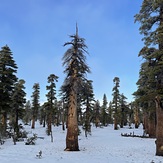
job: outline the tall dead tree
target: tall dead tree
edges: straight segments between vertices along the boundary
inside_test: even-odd
[[[70,45],[71,47],[67,50],[62,59],[63,59],[63,66],[65,66],[65,71],[63,72],[67,74],[67,75],[63,85],[61,88],[62,94],[66,99],[67,97],[68,107],[67,127],[66,146],[66,151],[79,151],[78,139],[78,135],[77,106],[77,96],[79,92],[79,87],[82,87],[83,81],[85,80],[85,76],[87,72],[90,72],[90,70],[86,63],[86,56],[83,54],[88,52],[86,50],[87,46],[85,44],[85,39],[79,37],[78,33],[78,29],[76,25],[76,33],[75,35],[71,35],[70,38],[73,39],[69,42],[65,42],[64,46]]]

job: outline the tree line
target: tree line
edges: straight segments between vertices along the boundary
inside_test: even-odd
[[[139,22],[140,26],[139,30],[143,37],[142,41],[144,42],[144,47],[140,51],[138,56],[142,58],[142,63],[140,67],[139,78],[137,82],[138,89],[134,92],[135,100],[136,107],[143,111],[143,119],[144,129],[147,134],[151,137],[156,138],[156,155],[163,156],[163,122],[162,124],[163,116],[163,34],[163,0],[143,0],[141,8],[138,14],[135,15],[135,22]]]
[[[136,128],[138,128],[140,123],[143,123],[145,133],[152,137],[156,138],[156,155],[161,156],[163,155],[163,103],[163,54],[163,39],[162,35],[163,31],[163,0],[143,0],[141,8],[138,14],[135,15],[135,22],[140,22],[140,33],[143,34],[144,47],[140,51],[138,55],[143,61],[140,68],[139,78],[137,82],[138,89],[133,94],[135,98],[134,102],[127,103],[125,95],[119,91],[120,83],[119,77],[115,77],[113,80],[114,86],[112,90],[113,99],[108,103],[106,95],[104,93],[102,105],[100,104],[99,100],[95,100],[93,89],[93,81],[87,78],[87,73],[90,73],[90,69],[86,62],[87,46],[84,38],[79,37],[77,25],[76,28],[76,33],[70,36],[70,41],[65,43],[64,46],[69,46],[62,59],[65,76],[66,76],[63,84],[60,89],[60,100],[56,98],[56,83],[59,77],[54,74],[49,75],[47,82],[47,100],[44,104],[40,106],[39,99],[39,94],[40,88],[39,83],[35,83],[33,87],[32,97],[32,101],[26,101],[24,88],[25,80],[17,78],[16,73],[18,68],[13,58],[10,48],[7,46],[2,47],[0,54],[0,135],[4,137],[9,126],[13,129],[15,134],[19,137],[19,119],[21,119],[27,124],[32,121],[31,128],[35,128],[35,123],[38,119],[43,127],[47,126],[47,134],[52,136],[52,125],[62,125],[63,131],[67,127],[66,146],[65,151],[79,151],[78,136],[80,133],[79,126],[82,126],[85,131],[85,135],[91,134],[91,125],[95,125],[97,127],[106,126],[109,124],[114,124],[114,129],[117,130],[118,128],[128,124],[134,123]]]
[[[46,100],[41,106],[40,101],[40,87],[39,83],[34,83],[33,87],[33,91],[31,94],[31,101],[26,100],[25,84],[25,80],[17,78],[17,71],[18,67],[13,57],[13,55],[8,45],[1,48],[0,53],[0,138],[7,137],[9,129],[17,138],[21,137],[20,124],[21,119],[26,125],[30,124],[33,130],[35,127],[35,122],[39,121],[41,126],[46,127],[47,134],[52,136],[52,125],[56,126],[61,125],[63,130],[67,127],[66,150],[74,151],[79,150],[78,143],[78,136],[80,133],[79,126],[82,126],[86,137],[91,133],[91,126],[94,125],[98,127],[106,126],[114,123],[114,129],[117,130],[118,128],[128,124],[134,123],[134,109],[126,101],[127,98],[119,92],[119,86],[120,80],[117,76],[113,80],[114,85],[113,92],[113,100],[108,103],[106,95],[104,93],[102,104],[100,104],[99,100],[95,100],[93,89],[93,81],[86,78],[86,73],[90,73],[90,68],[87,66],[85,53],[88,53],[84,38],[79,38],[77,26],[76,29],[76,34],[70,36],[70,41],[65,43],[64,46],[70,46],[63,56],[62,61],[65,68],[64,72],[66,75],[64,82],[60,89],[60,99],[56,99],[56,83],[59,77],[54,74],[50,74],[47,78],[47,84],[46,88],[47,92],[46,96]]]

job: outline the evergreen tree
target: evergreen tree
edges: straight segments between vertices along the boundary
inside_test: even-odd
[[[148,55],[149,65],[153,68],[151,74],[154,75],[154,80],[151,81],[156,85],[156,88],[154,92],[156,95],[154,99],[156,104],[156,115],[157,119],[156,128],[156,155],[161,156],[163,156],[163,149],[162,151],[163,143],[163,138],[162,140],[163,134],[163,122],[162,124],[163,116],[162,102],[163,94],[163,61],[162,63],[163,57],[163,39],[162,35],[163,31],[163,0],[154,0],[156,1],[150,0],[144,0],[142,4],[141,8],[139,12],[135,17],[135,21],[141,22],[140,23],[140,27],[139,29],[141,34],[145,35],[144,36],[143,38],[145,46],[146,47],[143,48],[148,50],[152,48],[152,46],[156,47],[154,51]]]
[[[32,124],[31,128],[34,129],[35,127],[35,121],[37,120],[38,112],[38,111],[40,107],[39,101],[40,95],[40,88],[39,83],[35,83],[33,86],[33,91],[34,89],[32,96],[31,95],[32,99]]]
[[[30,123],[31,119],[31,104],[29,100],[28,100],[25,105],[25,111],[24,115],[23,120],[26,126],[27,125]]]
[[[103,105],[101,107],[101,122],[103,126],[106,126],[108,124],[108,120],[107,107],[107,103],[108,105],[106,94],[104,94],[103,99]]]
[[[100,126],[100,109],[101,109],[99,100],[98,99],[95,103],[94,108],[94,121],[96,128]]]
[[[81,103],[85,106],[84,119],[84,123],[83,127],[85,131],[85,136],[87,137],[88,132],[90,135],[91,133],[91,121],[93,117],[93,111],[94,103],[92,103],[96,100],[94,100],[94,96],[92,82],[93,81],[89,80],[85,82],[83,86],[85,87],[82,88],[83,92],[83,103]]]
[[[119,115],[121,115],[119,113],[120,109],[119,111],[120,107],[120,98],[119,87],[120,79],[117,77],[116,76],[113,80],[113,81],[115,85],[112,90],[113,91],[113,95],[112,93],[113,97],[112,105],[114,112],[114,130],[117,130],[118,129],[118,125],[120,117]]]
[[[22,80],[20,80],[15,84],[14,89],[12,96],[12,111],[11,115],[12,114],[14,118],[13,122],[14,124],[14,131],[16,134],[18,138],[19,136],[19,126],[18,122],[19,118],[22,118],[24,113],[24,105],[26,101],[25,97],[26,95],[25,90],[24,92],[25,86],[24,87],[25,81],[21,79]]]
[[[56,121],[57,119],[56,124],[58,127],[61,123],[62,125],[62,129],[64,130],[65,125],[64,127],[65,120],[65,116],[64,112],[63,103],[61,100],[59,101],[56,100],[55,109],[56,107],[57,112]]]
[[[11,110],[11,105],[12,101],[11,97],[13,92],[15,82],[17,81],[16,72],[17,74],[17,66],[13,58],[12,53],[9,47],[7,45],[3,47],[2,48],[0,52],[0,113],[2,116],[2,124],[3,132],[7,131],[6,130],[7,124],[7,115]]]
[[[110,100],[108,110],[108,124],[113,124],[113,113],[112,102]]]
[[[156,88],[155,73],[153,73],[153,67],[149,66],[150,65],[149,58],[148,60],[149,55],[145,54],[144,54],[142,55],[141,55],[145,61],[142,63],[139,74],[139,79],[137,83],[138,87],[138,90],[133,94],[135,97],[134,107],[135,123],[135,127],[138,127],[138,121],[137,117],[138,113],[138,110],[140,110],[140,106],[143,110],[143,123],[144,129],[146,134],[149,134],[150,137],[155,137],[156,133],[156,107],[155,102],[154,100],[157,94]],[[148,52],[148,54],[152,54],[150,53]],[[141,50],[140,55],[142,52]],[[147,52],[149,50],[148,48]]]
[[[47,102],[43,102],[45,103],[41,106],[40,111],[40,125],[43,125],[44,128],[46,126],[47,112],[48,108],[49,110],[48,105],[48,103]]]
[[[69,37],[73,39],[71,41],[64,44],[64,46],[71,45],[71,46],[66,52],[63,57],[63,66],[65,66],[65,71],[64,71],[67,75],[63,85],[62,88],[62,92],[67,96],[68,102],[68,121],[66,141],[66,151],[77,151],[79,150],[78,141],[78,127],[77,116],[78,118],[77,111],[77,96],[79,91],[79,87],[81,87],[85,78],[86,72],[90,72],[89,68],[86,63],[86,56],[84,55],[85,51],[87,54],[86,48],[88,47],[85,45],[85,41],[84,39],[79,37],[78,34],[78,30],[76,26],[76,34]]]
[[[47,132],[48,130],[47,134],[50,135],[52,132],[52,126],[51,128],[52,120],[52,115],[53,111],[55,108],[54,109],[54,104],[56,97],[55,98],[56,92],[56,86],[55,82],[59,81],[58,80],[58,77],[56,75],[52,74],[48,77],[48,83],[51,85],[47,86],[46,87],[47,91],[48,89],[48,93],[46,95],[49,106],[47,112],[47,122],[48,128]],[[56,114],[56,110],[55,113],[53,114]]]
[[[124,125],[127,125],[127,117],[128,111],[127,102],[126,101],[127,97],[125,97],[123,93],[120,95],[120,126],[122,129]]]
[[[54,104],[54,109],[51,111],[53,111],[52,114],[52,124],[58,126],[59,126],[61,121],[60,122],[61,112],[60,113],[61,109],[60,111],[59,101],[56,100],[58,99],[55,99]]]
[[[131,127],[131,124],[134,123],[134,119],[133,108],[135,102],[132,102],[128,104],[128,108],[129,108],[128,112],[129,116],[128,119],[129,123],[129,127]]]

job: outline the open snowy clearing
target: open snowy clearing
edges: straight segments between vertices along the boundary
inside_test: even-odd
[[[53,128],[53,132],[54,142],[51,142],[51,137],[46,135],[45,130],[42,126],[37,125],[35,130],[30,129],[30,126],[25,126],[27,131],[30,131],[30,134],[27,136],[33,135],[34,132],[40,137],[44,137],[44,139],[37,138],[36,145],[25,145],[25,142],[18,142],[14,146],[12,139],[6,140],[5,144],[0,146],[0,163],[9,163],[13,162],[18,163],[55,163],[53,162],[62,163],[163,163],[163,157],[155,156],[155,139],[142,138],[122,137],[120,133],[133,133],[141,135],[143,134],[143,130],[141,126],[139,129],[129,129],[128,127],[115,131],[111,125],[107,127],[102,128],[98,128],[92,127],[92,136],[88,136],[88,138],[85,138],[83,130],[79,138],[79,143],[80,151],[76,152],[68,152],[64,151],[65,143],[66,131],[62,131],[61,126]],[[37,158],[36,156],[41,149],[42,153],[42,158]]]

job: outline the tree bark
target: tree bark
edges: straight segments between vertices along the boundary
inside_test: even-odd
[[[2,123],[3,131],[3,135],[6,136],[7,122],[7,113],[5,111],[2,115]]]
[[[78,140],[78,130],[77,113],[77,101],[75,90],[74,92],[73,88],[70,94],[69,100],[68,117],[68,126],[67,130],[66,143],[66,147],[65,151],[79,151]]]
[[[156,118],[155,112],[151,111],[149,113],[149,121],[148,121],[149,123],[148,127],[149,131],[148,129],[149,133],[149,137],[154,138],[156,137],[156,120],[155,116]]]
[[[114,130],[118,130],[118,129],[117,116],[118,115],[115,115],[114,120]]]
[[[15,117],[16,115],[15,120],[14,132],[16,132],[16,136],[19,137],[19,131],[18,118],[18,110],[16,109]]]
[[[31,128],[34,129],[35,127],[35,116],[33,116],[32,119],[32,124]]]
[[[46,134],[50,135],[52,131],[52,124],[51,126],[52,121],[52,117],[51,113],[49,113],[48,118],[48,123],[47,121],[48,125],[47,123],[48,131],[48,133]]]
[[[62,129],[64,132],[65,128],[65,116],[64,118],[65,113],[63,109],[62,116]]]
[[[145,134],[148,134],[149,132],[149,128],[148,123],[149,125],[148,120],[148,114],[145,112],[143,115],[143,128],[145,132]]]
[[[163,156],[163,122],[162,124],[163,120],[163,109],[160,98],[158,97],[157,96],[155,100],[156,104],[156,118],[157,116],[156,121],[156,155],[159,156]]]

